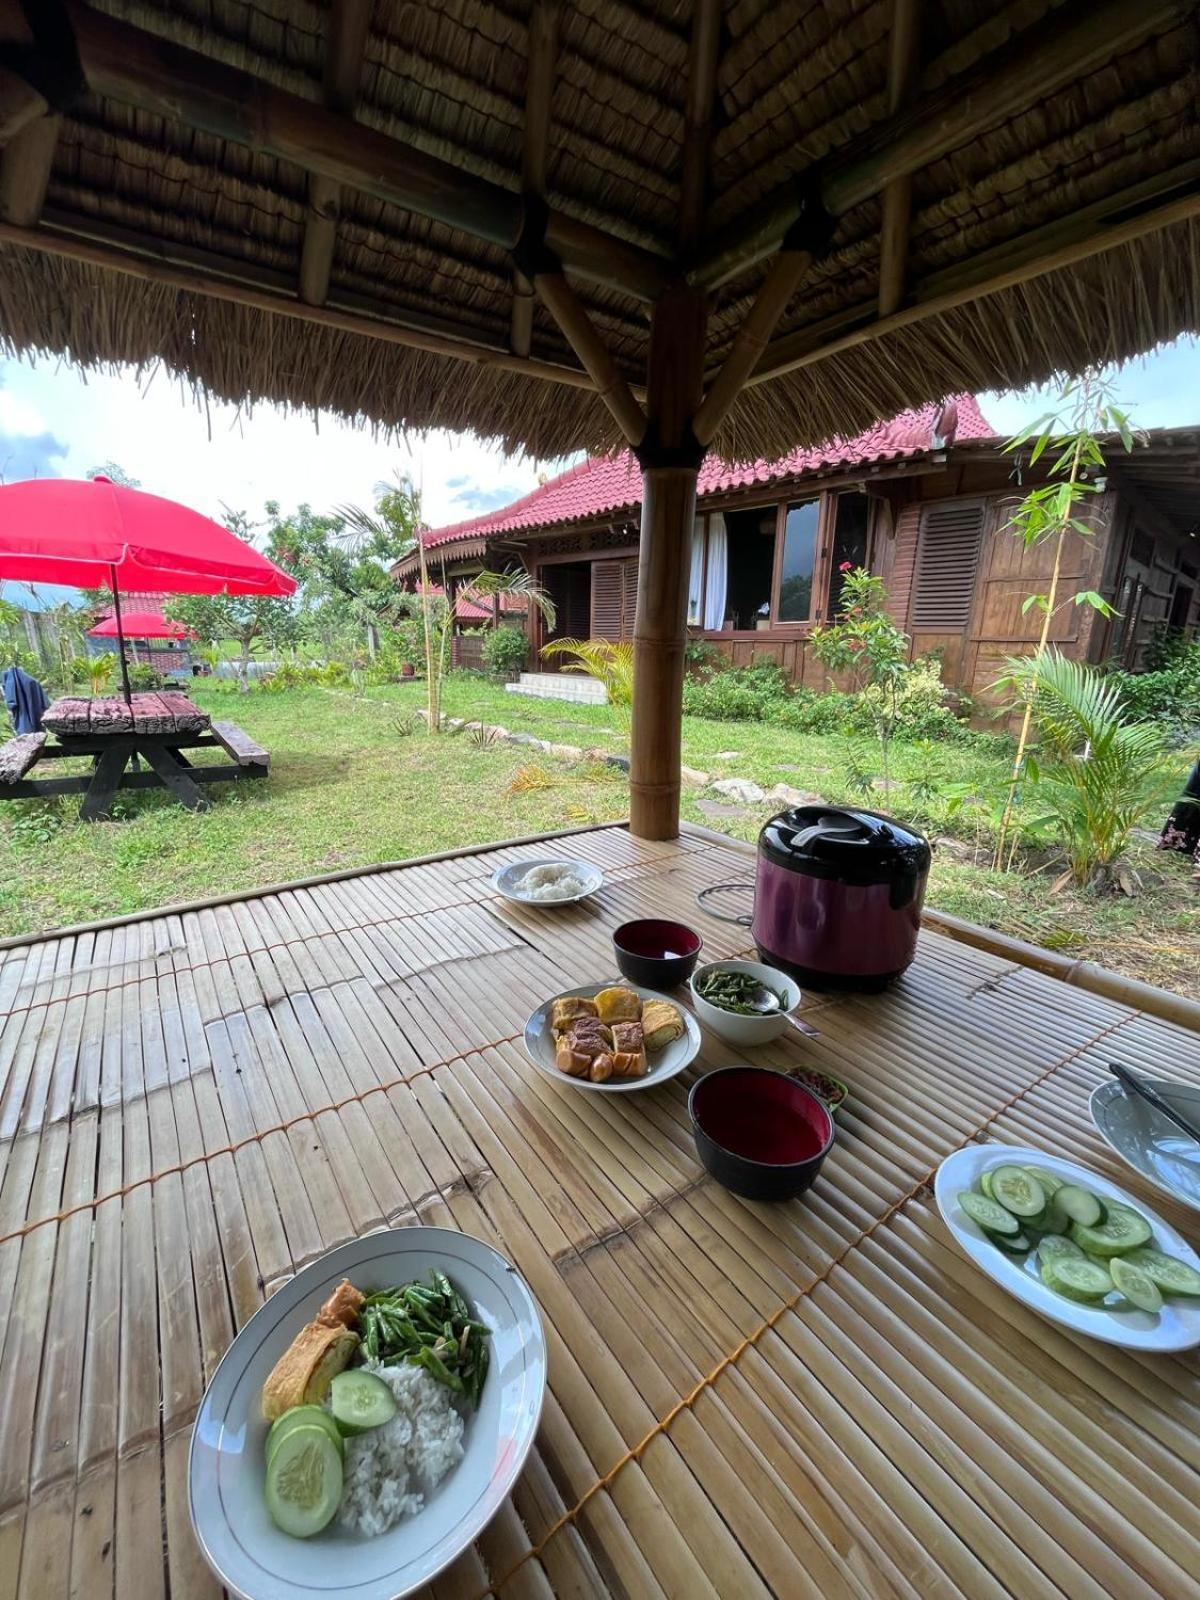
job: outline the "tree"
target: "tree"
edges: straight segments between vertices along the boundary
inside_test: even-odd
[[[249,688],[249,664],[252,653],[261,642],[278,648],[292,641],[296,637],[297,619],[292,606],[285,600],[263,596],[197,595],[174,598],[166,607],[166,615],[194,630],[199,637],[215,644],[225,638],[236,640],[240,652],[234,663],[240,690],[245,693]]]
[[[809,638],[815,655],[829,669],[849,673],[871,715],[880,745],[884,786],[889,786],[889,748],[899,716],[904,679],[914,670],[909,657],[909,639],[886,612],[887,594],[883,580],[845,562],[842,566],[841,614],[835,623],[813,628]]]
[[[84,475],[89,481],[101,476],[108,478],[115,486],[137,489],[141,488],[141,481],[131,475],[119,464],[110,460],[101,465],[90,468]]]

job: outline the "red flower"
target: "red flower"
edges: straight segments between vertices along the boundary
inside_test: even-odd
[[[852,570],[853,563],[849,561],[845,561],[839,565],[838,571],[845,572]]]

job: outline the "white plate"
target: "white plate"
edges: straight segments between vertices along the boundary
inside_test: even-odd
[[[210,1566],[231,1592],[245,1600],[397,1600],[420,1588],[457,1558],[496,1514],[520,1472],[538,1429],[546,1381],[546,1346],[535,1300],[516,1270],[485,1242],[449,1229],[415,1226],[374,1233],[336,1248],[301,1271],[256,1312],[229,1347],[211,1381],[195,1423],[189,1459],[189,1511],[198,1542]],[[344,1277],[366,1292],[425,1277],[433,1266],[445,1272],[492,1332],[490,1366],[477,1412],[466,1421],[463,1459],[446,1475],[420,1511],[374,1539],[340,1531],[336,1522],[313,1539],[293,1539],[274,1527],[264,1499],[266,1424],[259,1408],[263,1382],[292,1339]]]
[[[492,885],[503,897],[513,902],[549,909],[576,903],[597,891],[603,883],[603,874],[599,868],[585,861],[560,858],[538,858],[514,862],[497,869],[492,878]],[[525,874],[532,868],[538,866],[555,866],[568,867],[583,880],[585,887],[580,893],[557,900],[536,900],[521,892],[519,885]]]
[[[1116,1153],[1155,1186],[1191,1208],[1200,1210],[1200,1143],[1186,1135],[1167,1118],[1137,1095],[1128,1095],[1117,1080],[1101,1083],[1090,1096],[1089,1108],[1097,1130]],[[1200,1089],[1159,1079],[1145,1080],[1176,1105],[1178,1110],[1200,1126]]]
[[[1144,1216],[1154,1230],[1154,1244],[1200,1271],[1200,1259],[1184,1238],[1146,1205],[1100,1175],[1084,1167],[1033,1149],[993,1144],[974,1144],[949,1156],[939,1167],[935,1181],[935,1197],[942,1216],[961,1249],[996,1283],[1040,1314],[1070,1329],[1118,1346],[1152,1352],[1180,1351],[1200,1344],[1200,1300],[1167,1299],[1161,1312],[1149,1313],[1134,1309],[1119,1311],[1072,1302],[1041,1284],[1024,1258],[1008,1256],[988,1239],[957,1203],[957,1194],[976,1185],[982,1171],[1007,1163],[1038,1165],[1066,1182],[1076,1183],[1134,1208]]]
[[[597,1093],[623,1093],[655,1087],[679,1074],[698,1055],[701,1039],[698,1023],[684,1007],[667,995],[644,989],[623,979],[616,979],[566,991],[546,1001],[534,1011],[526,1023],[524,1036],[527,1052],[536,1067],[559,1084]],[[551,1010],[555,999],[574,997],[592,998],[603,989],[617,986],[633,990],[643,1001],[662,1000],[674,1006],[684,1022],[685,1033],[659,1051],[648,1053],[648,1072],[641,1078],[597,1083],[565,1074],[555,1065],[555,1044],[550,1022]]]

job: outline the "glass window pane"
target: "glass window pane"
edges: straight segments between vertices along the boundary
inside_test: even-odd
[[[846,573],[842,570],[847,562],[853,568],[865,567],[867,558],[869,505],[868,497],[861,492],[851,491],[838,495],[836,501],[835,524],[828,590],[824,615],[826,620],[832,620],[842,611],[841,595]]]
[[[777,618],[781,622],[803,622],[810,618],[819,506],[819,500],[814,499],[788,506],[785,525],[783,558],[781,567]]]

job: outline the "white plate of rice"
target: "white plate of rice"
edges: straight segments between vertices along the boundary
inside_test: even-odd
[[[524,1465],[540,1420],[546,1380],[546,1346],[536,1302],[516,1270],[486,1243],[453,1230],[417,1226],[374,1233],[333,1250],[297,1274],[252,1317],[226,1352],[208,1388],[195,1423],[189,1461],[189,1512],[204,1557],[230,1593],[244,1600],[299,1600],[303,1597],[397,1600],[421,1588],[459,1556],[497,1513]],[[450,1394],[422,1369],[401,1365],[375,1369],[397,1397],[398,1412],[391,1422],[346,1442],[345,1485],[338,1516],[314,1539],[294,1539],[277,1528],[267,1512],[264,1493],[266,1424],[260,1411],[263,1382],[282,1353],[344,1277],[366,1292],[426,1279],[432,1267],[446,1273],[490,1331],[490,1368],[476,1412],[461,1411]]]
[[[575,903],[596,892],[603,884],[603,874],[599,868],[585,861],[573,859],[538,859],[518,861],[499,868],[492,877],[493,887],[505,898],[516,903],[551,906]]]

